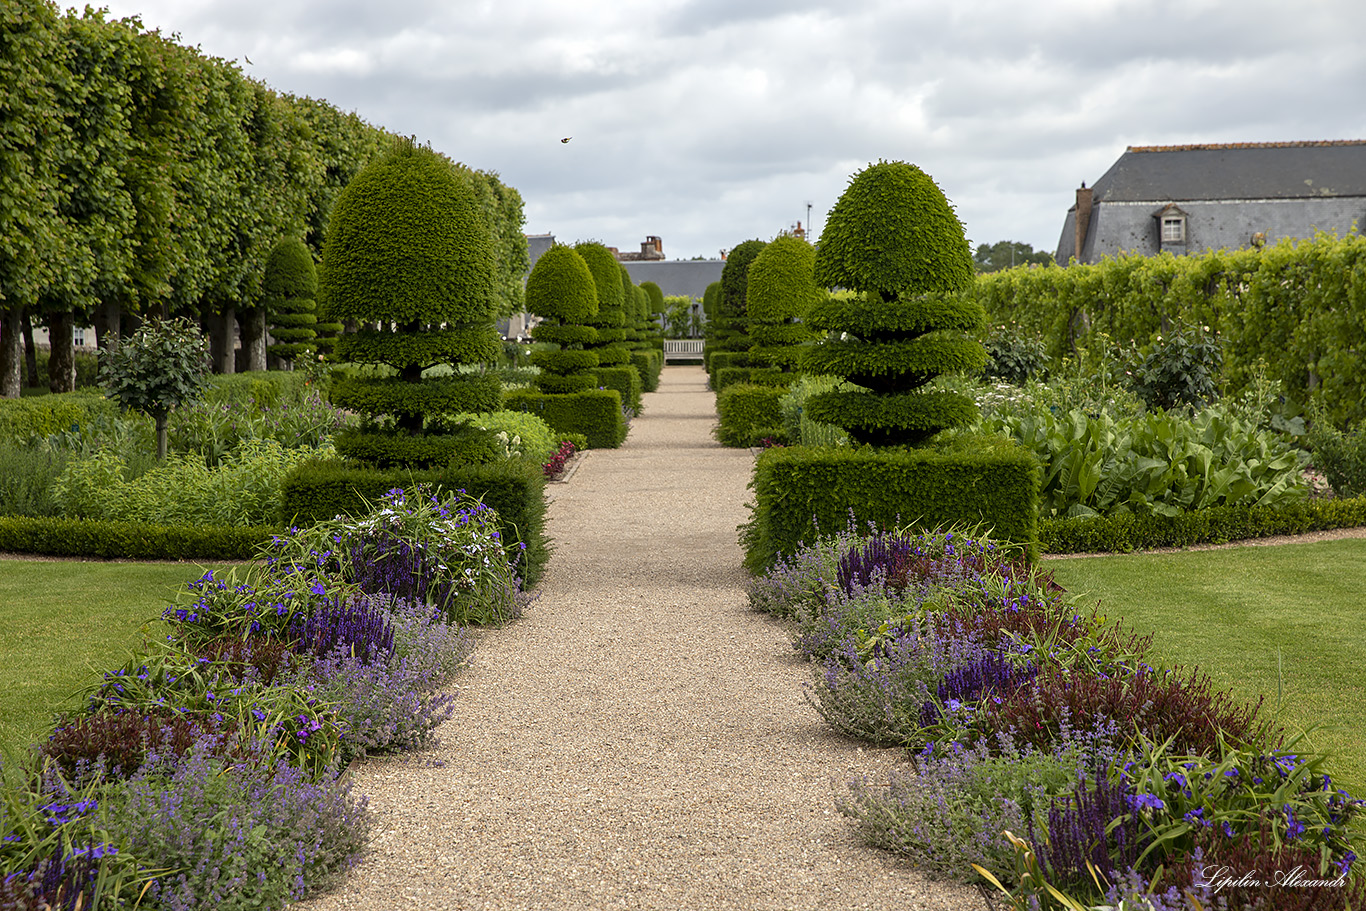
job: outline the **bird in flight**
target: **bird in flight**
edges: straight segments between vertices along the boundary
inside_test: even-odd
[[[560,140],[561,142],[566,144],[569,143],[572,138],[573,137],[565,137]]]
[[[250,58],[245,55],[243,55],[243,57],[246,63],[250,65],[253,65],[252,60],[251,62]]]

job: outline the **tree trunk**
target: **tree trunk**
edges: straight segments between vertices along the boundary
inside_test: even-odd
[[[75,391],[74,327],[75,317],[71,311],[55,311],[49,315],[49,335],[50,353],[48,366],[49,391],[55,394]]]
[[[168,418],[167,413],[163,412],[154,415],[157,450],[157,458],[160,463],[166,460],[168,448]]]
[[[0,309],[0,398],[19,398],[21,393],[22,359],[23,355],[22,310],[16,307]]]
[[[210,342],[213,372],[217,374],[231,374],[235,373],[236,312],[234,307],[225,305],[221,313],[213,314],[208,317],[210,329]]]
[[[94,311],[94,327],[96,334],[96,343],[100,354],[117,352],[120,343],[121,335],[120,328],[122,309],[121,304],[117,301],[104,301]]]
[[[254,307],[241,312],[238,319],[241,332],[242,347],[245,353],[246,371],[262,371],[267,369],[266,348],[266,312],[264,307]]]
[[[38,376],[36,353],[36,348],[33,337],[33,328],[31,314],[26,309],[22,313],[22,336],[24,345],[27,386],[35,388],[41,385]]]

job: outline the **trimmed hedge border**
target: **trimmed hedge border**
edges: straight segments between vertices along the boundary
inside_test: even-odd
[[[994,539],[1022,546],[1031,562],[1037,555],[1039,464],[1032,453],[997,437],[962,438],[954,448],[943,451],[926,449],[816,448],[799,446],[767,449],[758,456],[751,485],[755,501],[753,514],[741,533],[746,568],[754,575],[766,571],[778,558],[792,555],[800,544],[843,529],[852,522],[861,527],[870,522],[884,528],[911,524],[921,528],[984,528]]]
[[[1366,526],[1366,496],[1348,499],[1311,500],[1276,509],[1257,507],[1217,507],[1185,513],[1172,517],[1153,515],[1129,515],[1040,520],[1038,533],[1041,553],[1053,554],[1126,552],[1164,547],[1185,547],[1202,544],[1221,544],[1239,540]]]
[[[7,517],[0,517],[0,551],[32,555],[141,560],[194,560],[239,561],[250,559],[282,529],[271,527],[237,527],[159,526],[129,522],[84,520],[55,517]]]
[[[545,536],[545,482],[542,467],[518,461],[424,469],[380,469],[350,464],[338,460],[321,460],[302,464],[287,476],[281,488],[284,513],[300,526],[331,519],[339,514],[362,515],[367,504],[376,504],[390,489],[426,482],[441,490],[463,489],[497,511],[500,531],[508,547],[525,542],[524,564],[519,567],[528,588],[538,580],[549,558],[549,544]]]

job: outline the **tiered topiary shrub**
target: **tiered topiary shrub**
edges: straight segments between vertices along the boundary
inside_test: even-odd
[[[279,242],[268,257],[263,278],[263,303],[271,320],[270,333],[275,342],[266,349],[271,356],[288,364],[311,353],[315,349],[317,275],[311,252],[299,238],[289,237]]]
[[[785,395],[803,345],[814,340],[816,334],[799,320],[825,294],[814,282],[814,250],[804,239],[784,234],[762,248],[751,264],[747,274],[746,309],[752,346],[748,352],[750,367],[722,366],[717,369],[713,384],[718,394],[719,440],[727,446],[755,446],[765,441],[787,443],[779,401]]]
[[[600,302],[597,284],[587,262],[576,248],[557,244],[540,256],[527,281],[526,304],[529,311],[544,318],[530,333],[537,342],[558,347],[533,350],[532,362],[542,370],[536,381],[537,391],[520,390],[507,394],[505,408],[538,415],[558,433],[583,433],[592,448],[616,448],[625,436],[621,394],[613,389],[603,389],[597,372],[601,350],[597,345],[602,331],[589,323],[597,318]]]
[[[468,427],[446,430],[427,424],[430,415],[491,412],[501,407],[501,388],[496,377],[457,373],[439,378],[423,378],[426,368],[494,361],[502,346],[494,324],[494,266],[491,234],[467,178],[445,156],[407,140],[399,140],[391,151],[366,166],[338,196],[330,221],[319,277],[319,296],[323,314],[334,320],[355,320],[364,327],[339,339],[335,352],[341,360],[369,367],[369,375],[349,375],[332,383],[331,398],[336,406],[365,415],[361,427],[338,434],[335,446],[344,457],[381,466],[425,466],[477,462],[494,457],[490,435]]]
[[[920,445],[941,431],[970,423],[977,414],[974,402],[959,393],[929,388],[935,377],[948,373],[980,373],[986,361],[983,345],[968,334],[985,324],[981,304],[957,296],[974,278],[972,255],[960,221],[934,181],[918,167],[902,162],[879,162],[856,175],[829,215],[815,259],[815,280],[824,287],[848,289],[854,296],[834,296],[812,307],[807,318],[812,327],[831,334],[803,352],[801,366],[805,372],[843,377],[865,390],[840,390],[815,396],[807,403],[811,419],[842,427],[855,442],[879,445]]]
[[[551,394],[577,393],[595,389],[598,383],[592,369],[599,365],[598,353],[591,348],[598,340],[598,330],[585,323],[598,313],[597,289],[587,264],[573,247],[556,244],[538,259],[527,280],[526,303],[528,311],[543,318],[530,332],[534,340],[558,347],[533,350],[531,360],[541,371],[534,383],[541,392]]]
[[[747,566],[756,572],[847,522],[913,526],[923,529],[986,527],[999,539],[1020,545],[1028,556],[1036,555],[1040,470],[1033,455],[1003,438],[961,436],[931,441],[941,431],[968,423],[977,411],[968,398],[929,386],[935,377],[952,371],[979,372],[986,360],[983,346],[967,334],[984,323],[981,307],[954,295],[973,280],[972,256],[961,225],[941,191],[923,171],[903,162],[879,162],[856,175],[829,215],[815,258],[815,283],[842,292],[814,303],[804,321],[830,335],[803,351],[799,363],[803,373],[840,377],[859,386],[811,395],[805,405],[809,419],[843,428],[855,444],[857,448],[790,447],[765,451],[756,460],[754,516],[743,533]]]
[[[803,346],[815,340],[817,334],[803,322],[809,311],[827,296],[814,279],[815,249],[802,238],[784,234],[768,244],[751,263],[747,278],[746,309],[749,320],[749,335],[754,345],[748,351],[753,365],[770,367],[784,374],[796,371]]]
[[[749,363],[748,351],[752,343],[747,332],[748,326],[746,303],[748,271],[752,263],[767,244],[763,241],[755,239],[742,242],[728,253],[722,273],[718,295],[713,307],[714,313],[708,315],[706,365],[714,388],[720,388],[717,384],[718,371],[725,367],[747,367]]]
[[[591,347],[599,356],[599,366],[595,371],[599,386],[617,390],[621,395],[623,404],[634,413],[640,410],[641,381],[632,365],[628,340],[628,302],[625,287],[629,282],[629,275],[623,279],[624,269],[609,249],[597,242],[580,242],[575,248],[587,263],[597,288],[600,312],[588,322],[598,330],[598,339]]]

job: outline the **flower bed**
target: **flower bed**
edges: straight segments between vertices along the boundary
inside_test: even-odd
[[[0,903],[3,907],[84,909],[142,906],[169,908],[278,908],[326,885],[356,862],[369,826],[364,801],[352,795],[340,772],[350,760],[368,753],[422,748],[452,711],[445,686],[473,650],[464,622],[497,623],[517,617],[525,600],[490,509],[462,494],[439,500],[422,491],[394,490],[365,518],[331,522],[278,536],[239,577],[201,576],[165,614],[171,636],[104,676],[81,710],[58,718],[51,736],[26,759],[2,763],[4,800],[0,807]]]
[[[994,544],[949,533],[916,536],[884,532],[863,539],[852,530],[803,549],[751,584],[751,605],[790,619],[794,646],[813,662],[807,700],[835,729],[852,736],[910,749],[910,764],[884,782],[855,781],[839,804],[869,843],[901,853],[931,875],[967,881],[999,880],[1013,907],[1065,907],[1049,888],[1113,906],[1168,908],[1336,907],[1366,898],[1366,877],[1353,868],[1363,802],[1334,787],[1323,755],[1310,755],[1261,717],[1261,706],[1241,704],[1197,672],[1151,665],[1150,642],[1073,605],[1047,574],[1027,568]],[[1298,883],[1218,883],[1220,870],[1301,873]]]

